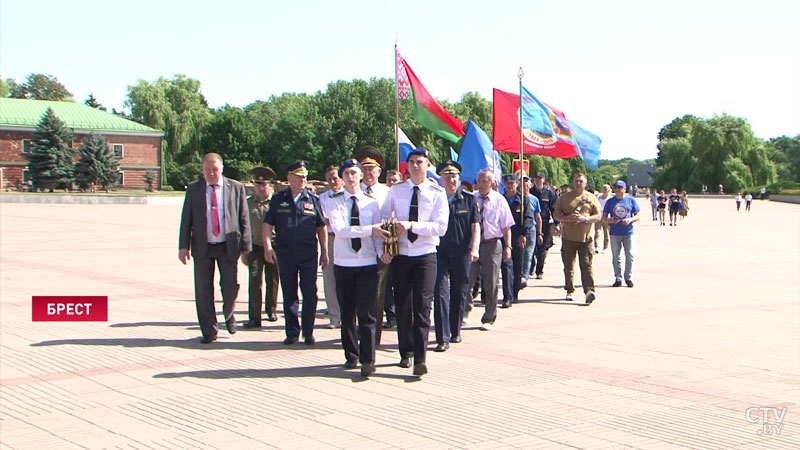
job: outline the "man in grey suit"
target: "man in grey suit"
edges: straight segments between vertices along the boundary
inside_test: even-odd
[[[237,259],[252,250],[249,217],[244,186],[240,182],[222,177],[223,162],[219,154],[209,153],[203,156],[202,166],[203,178],[190,184],[187,189],[181,219],[179,241],[179,259],[185,266],[191,256],[194,260],[194,278],[197,314],[203,337],[200,342],[207,345],[217,339],[217,321],[214,300],[213,280],[215,262],[220,272],[220,284],[223,300],[223,311],[227,330],[231,334],[236,333],[236,322],[233,314],[239,287],[237,279]]]

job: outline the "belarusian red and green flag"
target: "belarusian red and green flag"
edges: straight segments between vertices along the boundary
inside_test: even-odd
[[[464,135],[464,124],[448,113],[429,93],[421,83],[408,64],[395,49],[396,57],[395,79],[396,83],[396,98],[401,99],[413,98],[414,102],[412,113],[413,118],[425,128],[437,135],[451,142],[458,143]]]

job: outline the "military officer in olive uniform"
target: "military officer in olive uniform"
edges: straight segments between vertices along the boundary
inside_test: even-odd
[[[264,249],[261,225],[268,209],[269,202],[273,194],[272,182],[275,177],[274,171],[267,167],[255,167],[250,172],[254,189],[254,195],[247,198],[247,204],[250,216],[253,250],[242,260],[249,268],[249,320],[243,324],[245,329],[261,328],[261,311],[262,299],[265,305],[266,321],[277,321],[277,315],[278,269],[276,264],[268,263],[264,258]],[[262,284],[266,279],[266,291],[262,298]]]
[[[312,345],[316,342],[313,333],[318,298],[316,281],[318,263],[324,268],[328,264],[327,245],[327,235],[319,197],[307,189],[307,161],[298,161],[286,167],[289,188],[273,195],[263,225],[263,239],[265,250],[265,261],[278,264],[280,283],[282,288],[286,338],[284,344],[289,345],[298,342],[301,331],[306,345]],[[302,329],[298,316],[298,274],[300,288],[303,297],[302,314]],[[274,249],[271,243],[274,228],[277,237]]]

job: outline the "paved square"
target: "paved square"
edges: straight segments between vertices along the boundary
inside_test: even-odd
[[[445,353],[428,353],[429,374],[419,380],[397,366],[396,335],[388,331],[378,352],[378,372],[366,382],[354,371],[345,371],[337,330],[316,329],[317,346],[283,346],[283,319],[260,330],[229,335],[222,329],[216,344],[200,346],[192,288],[192,268],[179,263],[176,251],[180,206],[0,204],[0,448],[427,448],[800,448],[800,206],[754,200],[753,212],[736,211],[732,199],[692,198],[690,215],[677,227],[660,227],[650,220],[649,205],[641,198],[643,220],[636,224],[635,288],[612,288],[611,253],[595,255],[594,269],[599,299],[590,307],[565,302],[559,244],[551,250],[543,278],[521,292],[521,304],[501,311],[492,332],[478,331],[480,309],[474,312],[460,342]],[[31,299],[35,295],[108,295],[110,321],[90,323],[31,322]],[[246,272],[242,264],[237,319],[246,320]]]

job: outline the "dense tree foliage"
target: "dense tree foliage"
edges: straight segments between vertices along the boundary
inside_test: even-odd
[[[27,77],[24,83],[19,84],[13,79],[6,80],[7,87],[9,92],[8,96],[14,98],[40,100],[61,101],[73,101],[72,96],[73,94],[68,91],[64,85],[59,82],[57,78],[51,75],[37,74],[30,73]]]
[[[107,191],[111,187],[117,184],[119,180],[118,165],[118,159],[108,145],[105,137],[96,133],[92,133],[82,141],[78,151],[79,158],[75,165],[74,172],[75,180],[81,189],[86,189],[94,185],[100,186]]]
[[[656,187],[663,189],[677,188],[695,192],[699,192],[704,183],[713,190],[717,185],[722,184],[728,192],[740,191],[746,188],[770,184],[777,179],[776,164],[770,160],[769,151],[765,142],[756,138],[746,120],[724,114],[707,119],[688,116],[678,118],[661,129],[659,136],[659,152],[654,183]]]
[[[63,121],[58,118],[52,109],[48,108],[33,133],[33,141],[31,151],[25,155],[29,162],[27,167],[35,189],[47,189],[51,191],[55,188],[68,185],[73,179],[74,161],[73,163],[74,152],[71,147],[72,135],[65,125]]]
[[[184,75],[177,75],[171,80],[161,77],[152,83],[140,79],[135,86],[128,86],[128,98],[124,105],[131,108],[131,118],[153,128],[165,131],[165,163],[176,161],[179,165],[196,160],[201,151],[199,144],[201,131],[212,116],[205,99],[200,91],[200,82]]]
[[[451,157],[451,148],[458,153],[460,147],[434,135],[411,118],[411,101],[394,102],[394,80],[385,78],[330,82],[325,90],[313,94],[285,93],[254,102],[243,108],[226,106],[213,110],[209,109],[198,81],[180,74],[170,79],[161,77],[151,83],[140,79],[129,88],[125,106],[130,108],[130,115],[112,109],[113,113],[164,131],[165,135],[162,147],[163,180],[179,190],[200,176],[200,155],[213,150],[223,156],[226,177],[247,179],[251,168],[257,165],[269,165],[283,178],[283,167],[299,158],[309,161],[311,177],[322,178],[325,167],[338,164],[360,146],[373,145],[385,153],[387,169],[396,167],[394,127],[396,113],[401,128],[415,145],[429,149],[434,164]],[[712,187],[722,183],[729,192],[782,181],[800,181],[800,136],[774,138],[767,142],[756,138],[746,120],[724,114],[707,119],[685,114],[659,130],[658,157],[656,161],[638,161],[627,158],[615,161],[601,160],[597,171],[588,171],[581,158],[559,159],[527,154],[530,174],[545,172],[549,183],[557,186],[570,183],[571,174],[578,171],[587,173],[589,187],[597,188],[626,177],[628,164],[657,163],[654,185],[664,189],[675,188],[699,191],[703,183]],[[72,94],[52,75],[30,74],[22,85],[11,79],[0,81],[0,95],[22,98],[72,101]],[[492,131],[492,103],[476,92],[467,92],[456,102],[440,101],[444,109],[463,122],[472,120],[491,137]],[[510,170],[515,154],[499,153],[505,172]],[[100,109],[105,109],[90,93],[84,104]],[[46,164],[46,159],[32,164]]]

